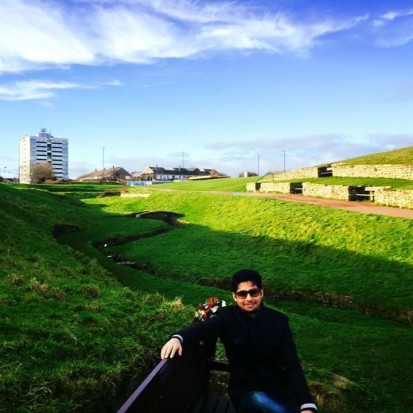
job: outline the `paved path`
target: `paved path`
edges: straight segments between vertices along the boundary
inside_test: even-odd
[[[361,202],[353,201],[345,201],[329,199],[309,197],[297,194],[287,194],[265,193],[246,192],[241,194],[252,196],[258,196],[272,198],[290,202],[304,203],[317,205],[326,207],[335,208],[356,212],[370,214],[374,214],[413,219],[413,210],[391,207],[382,206],[366,201]]]

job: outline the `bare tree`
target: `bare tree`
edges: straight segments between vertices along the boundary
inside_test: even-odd
[[[44,163],[39,163],[33,166],[31,172],[31,182],[34,183],[43,183],[47,180],[55,178],[54,177],[52,171],[52,166],[51,164],[47,162],[42,162]]]
[[[249,171],[244,171],[246,172],[242,172],[237,176],[242,177],[248,177],[257,176],[259,175],[255,172]]]

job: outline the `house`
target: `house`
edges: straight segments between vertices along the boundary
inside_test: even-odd
[[[156,167],[146,167],[140,174],[140,178],[144,181],[168,182],[177,181],[182,181],[190,179],[194,177],[203,177],[218,176],[222,175],[213,169],[201,169],[193,167],[190,168],[176,167],[168,169],[167,168],[155,166]]]
[[[81,176],[76,179],[78,181],[83,182],[106,181],[112,181],[120,182],[131,178],[131,174],[121,167],[117,167],[113,166],[114,167],[101,170],[94,170],[96,171]]]

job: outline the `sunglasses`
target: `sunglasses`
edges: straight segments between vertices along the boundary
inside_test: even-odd
[[[261,292],[261,289],[257,288],[254,288],[247,291],[248,290],[242,290],[235,292],[235,295],[239,298],[243,299],[247,298],[248,294],[252,297],[254,298],[259,296]]]

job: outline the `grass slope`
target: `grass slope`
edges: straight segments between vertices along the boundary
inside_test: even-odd
[[[184,214],[184,219],[187,223],[176,230],[156,237],[113,249],[141,262],[147,262],[156,268],[158,272],[187,281],[209,278],[224,279],[241,266],[254,266],[260,271],[274,289],[297,290],[314,293],[321,292],[350,297],[358,303],[390,309],[406,310],[410,308],[413,294],[413,271],[412,240],[413,221],[382,216],[365,215],[343,211],[277,201],[272,199],[222,195],[173,192],[154,192],[149,198],[120,201],[117,197],[103,200],[87,200],[89,204],[105,204],[105,210],[112,213],[129,213],[142,210],[169,210]],[[162,251],[162,254],[148,254],[152,250]],[[219,262],[219,267],[213,264]]]
[[[160,295],[137,294],[124,287],[94,260],[64,245],[58,244],[52,235],[54,226],[76,226],[93,228],[95,223],[104,218],[104,214],[68,199],[54,196],[44,191],[30,190],[18,190],[0,184],[0,219],[1,231],[0,258],[0,396],[0,412],[81,412],[114,411],[119,397],[125,398],[126,384],[147,370],[149,360],[157,356],[159,343],[165,336],[160,334],[159,325],[176,326],[177,317],[170,308],[177,305],[167,301]],[[147,230],[137,223],[133,231]]]
[[[371,154],[350,159],[341,161],[340,162],[345,164],[354,165],[371,165],[392,164],[409,165],[413,165],[413,146],[402,148],[383,152]]]
[[[246,192],[246,184],[250,182],[255,182],[260,178],[256,176],[255,177],[239,178],[224,178],[208,180],[204,180],[188,181],[168,183],[150,186],[148,188],[153,190],[164,189],[170,189],[192,191],[217,191],[240,192]]]

